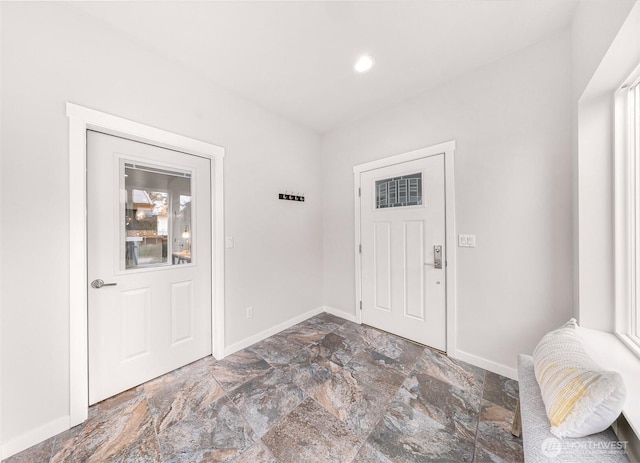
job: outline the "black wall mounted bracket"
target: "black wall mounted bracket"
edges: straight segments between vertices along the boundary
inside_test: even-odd
[[[303,195],[299,195],[289,194],[285,192],[286,193],[279,193],[278,198],[278,199],[283,200],[285,200],[303,202],[305,201],[305,196]]]

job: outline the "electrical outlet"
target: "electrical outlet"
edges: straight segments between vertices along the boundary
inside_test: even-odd
[[[246,318],[248,319],[252,319],[254,314],[252,305],[246,308]]]

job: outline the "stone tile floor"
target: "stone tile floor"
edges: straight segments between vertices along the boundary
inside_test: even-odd
[[[518,392],[517,382],[448,357],[438,352],[363,325],[358,325],[325,313],[312,318],[220,361],[208,357],[97,404],[91,408],[86,422],[8,459],[7,463],[30,462],[179,462],[292,463],[331,462],[373,463],[408,462],[523,462],[522,441],[510,433]]]

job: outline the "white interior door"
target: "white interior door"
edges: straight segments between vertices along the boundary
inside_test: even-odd
[[[361,173],[361,237],[362,314],[364,323],[441,350],[446,350],[446,303],[445,186],[444,153],[420,159],[372,170]]]
[[[87,189],[89,340],[89,400],[92,404],[210,354],[211,350],[211,265],[212,253],[210,160],[204,158],[88,130],[87,137]]]

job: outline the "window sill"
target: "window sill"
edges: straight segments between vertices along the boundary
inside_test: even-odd
[[[626,335],[621,333],[616,333],[617,338],[634,354],[640,359],[640,345],[636,343],[636,342]]]
[[[627,392],[627,397],[623,410],[623,414],[635,434],[640,437],[640,358],[635,355],[624,342],[614,334],[580,327],[579,332],[586,351],[601,367],[620,373],[624,380]]]

